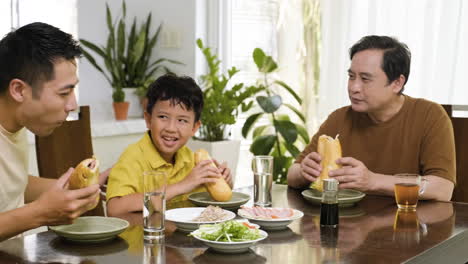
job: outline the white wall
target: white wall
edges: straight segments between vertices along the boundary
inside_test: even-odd
[[[180,36],[180,46],[176,48],[169,48],[161,47],[164,34],[160,36],[159,43],[155,50],[156,58],[163,57],[173,59],[184,63],[184,66],[170,66],[176,73],[190,76],[195,78],[197,56],[195,42],[196,38],[202,36],[205,31],[203,22],[205,1],[173,0],[169,1],[157,0],[127,0],[127,25],[131,24],[133,17],[137,16],[137,22],[145,20],[148,12],[152,12],[152,28],[156,29],[163,20],[163,29],[174,32]],[[112,91],[111,87],[101,73],[96,70],[84,57],[80,62],[79,69],[80,80],[79,89],[79,105],[91,105],[91,119],[96,120],[113,120],[112,99]],[[116,0],[79,0],[78,4],[78,37],[103,45],[106,43],[108,33],[105,18],[106,11],[104,3],[108,2],[114,18],[119,14],[122,1]],[[197,19],[197,11],[200,15]]]

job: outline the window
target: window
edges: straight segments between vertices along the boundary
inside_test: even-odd
[[[59,28],[65,32],[72,34],[76,37],[77,33],[77,4],[76,0],[63,1],[59,0],[44,0],[40,1],[32,0],[11,0],[9,1],[0,1],[0,33],[2,37],[13,28],[17,28],[33,22],[44,22],[50,24]]]
[[[236,0],[226,7],[230,19],[226,21],[225,28],[227,31],[225,38],[220,41],[224,54],[225,58],[223,62],[230,64],[223,67],[226,68],[233,66],[241,70],[232,80],[232,83],[242,82],[247,85],[252,84],[259,78],[258,70],[252,58],[252,53],[254,49],[258,47],[275,57],[277,54],[277,36],[278,2],[275,0]],[[253,182],[253,175],[250,166],[252,155],[249,150],[251,141],[243,138],[241,134],[242,127],[248,115],[242,113],[232,130],[232,138],[236,140],[241,140],[241,146],[236,175],[236,187],[251,185]]]

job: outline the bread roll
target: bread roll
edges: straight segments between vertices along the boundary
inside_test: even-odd
[[[230,187],[226,181],[222,178],[217,178],[217,181],[213,183],[209,183],[205,184],[206,187],[210,195],[214,200],[222,202],[229,201],[232,197],[232,191]],[[195,163],[197,164],[203,160],[212,160],[212,159],[207,151],[203,149],[200,149],[195,152]],[[214,162],[211,162],[211,166],[217,168],[217,167]]]
[[[69,189],[73,190],[75,189],[79,189],[87,187],[93,184],[98,184],[99,172],[99,161],[94,157],[92,158],[86,159],[79,163],[75,168],[70,177],[69,182]],[[88,210],[95,208],[99,200],[99,196],[98,196],[94,205],[88,207]]]
[[[311,188],[314,188],[322,192],[323,190],[323,180],[329,178],[328,174],[330,170],[334,170],[340,168],[341,166],[335,163],[336,160],[342,157],[342,151],[340,142],[337,135],[335,139],[326,135],[321,135],[318,140],[318,146],[317,151],[320,155],[322,159],[320,163],[322,170],[319,176],[316,181],[311,184]]]

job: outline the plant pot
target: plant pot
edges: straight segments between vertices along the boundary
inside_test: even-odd
[[[187,145],[193,152],[201,148],[206,149],[210,153],[211,157],[222,163],[222,162],[226,161],[228,166],[231,170],[233,179],[233,183],[235,182],[237,165],[238,165],[240,149],[240,140],[233,140],[215,141],[213,142],[196,140],[192,138],[188,141]]]
[[[129,107],[130,103],[128,102],[113,102],[113,105],[115,117],[116,120],[127,120]]]
[[[130,104],[128,112],[128,117],[133,118],[142,118],[143,114],[143,110],[140,103],[140,99],[138,95],[134,92],[138,89],[137,88],[133,88],[127,87],[129,88],[122,88],[122,89],[125,94],[125,100],[129,102]]]

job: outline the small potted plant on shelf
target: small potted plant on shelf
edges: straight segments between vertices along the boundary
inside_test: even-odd
[[[208,72],[204,75],[200,76],[204,99],[204,106],[201,117],[201,125],[195,138],[188,143],[192,149],[203,148],[207,149],[216,159],[227,161],[234,175],[237,164],[240,147],[240,140],[229,140],[229,127],[235,123],[240,112],[244,112],[248,110],[253,106],[254,100],[253,96],[264,88],[252,86],[247,87],[242,83],[232,84],[229,89],[230,79],[240,71],[234,67],[229,68],[226,74],[221,73],[219,66],[221,62],[215,54],[213,54],[210,48],[204,46],[202,40],[198,39],[196,43],[203,54],[208,65]]]
[[[151,29],[152,19],[151,11],[148,15],[145,22],[138,26],[136,16],[131,25],[129,34],[127,34],[126,21],[126,3],[122,0],[122,15],[114,23],[112,14],[106,2],[106,22],[109,33],[106,45],[98,45],[84,39],[80,39],[84,56],[98,71],[102,73],[113,89],[113,96],[114,108],[118,108],[122,105],[128,109],[127,97],[134,96],[135,100],[131,100],[130,109],[130,116],[135,117],[142,117],[142,112],[139,98],[136,91],[144,89],[149,80],[154,79],[156,74],[160,72],[168,72],[172,71],[166,65],[166,63],[175,64],[183,64],[177,61],[164,58],[160,58],[156,60],[152,59],[154,56],[153,52],[158,40],[162,27],[161,23],[153,34]],[[103,63],[98,63],[90,52],[92,52],[103,60]],[[127,117],[121,116],[117,117],[116,111],[116,119],[120,120]]]
[[[299,144],[306,145],[310,139],[307,131],[304,125],[305,118],[301,111],[291,104],[283,103],[283,97],[279,94],[280,90],[284,91],[291,95],[298,105],[302,106],[302,99],[285,82],[275,79],[270,75],[278,68],[277,64],[272,57],[267,55],[260,48],[256,48],[253,53],[253,59],[259,71],[262,75],[257,86],[265,92],[255,97],[261,111],[254,113],[248,117],[242,129],[242,134],[246,139],[251,131],[253,140],[250,150],[254,155],[270,155],[274,157],[274,181],[277,183],[286,183],[287,170],[300,152],[297,146]],[[255,126],[262,117],[267,117],[269,121],[267,124],[259,125]],[[295,122],[291,117],[296,118]]]

